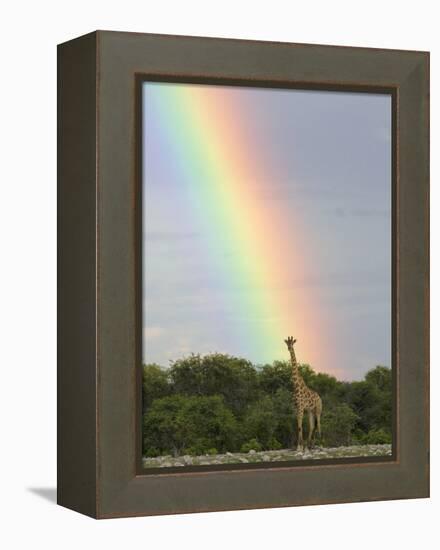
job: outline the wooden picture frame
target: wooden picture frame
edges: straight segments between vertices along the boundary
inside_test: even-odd
[[[58,46],[58,439],[58,504],[96,518],[104,518],[408,498],[429,497],[429,53],[421,52],[97,31]],[[390,459],[266,465],[222,468],[190,468],[149,473],[142,471],[140,446],[141,384],[139,278],[140,239],[139,162],[139,84],[146,75],[152,80],[214,83],[309,89],[388,92],[393,98],[393,318],[394,428],[393,454]]]

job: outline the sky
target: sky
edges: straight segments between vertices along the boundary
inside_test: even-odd
[[[384,94],[358,93],[146,82],[143,86],[143,361],[168,366],[170,362],[189,354],[219,352],[246,358],[258,365],[289,357],[283,339],[290,334],[297,338],[296,351],[298,361],[309,364],[316,370],[347,380],[362,379],[367,371],[379,364],[391,366],[391,96]]]

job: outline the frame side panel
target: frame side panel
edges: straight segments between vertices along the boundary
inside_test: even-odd
[[[400,136],[399,174],[398,275],[399,286],[398,325],[399,374],[400,424],[400,439],[401,461],[411,478],[418,497],[429,497],[429,55],[420,53],[420,60],[400,88]]]
[[[96,34],[94,33],[58,46],[58,273],[58,335],[57,380],[58,402],[57,449],[58,457],[57,476],[58,480],[57,497],[58,504],[96,518],[96,272]]]

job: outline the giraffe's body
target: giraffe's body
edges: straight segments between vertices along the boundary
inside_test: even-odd
[[[313,443],[313,439],[316,431],[321,435],[320,419],[322,411],[322,402],[318,393],[307,387],[300,373],[294,349],[294,344],[296,340],[289,336],[285,342],[290,353],[292,368],[293,392],[293,401],[297,416],[298,436],[297,449],[301,450],[303,443],[303,421],[304,413],[307,412],[309,417],[309,429],[307,441],[307,446],[311,447]]]

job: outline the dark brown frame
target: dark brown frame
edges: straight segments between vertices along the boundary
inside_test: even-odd
[[[97,518],[419,497],[429,496],[429,53],[423,52],[337,47],[98,31],[59,46],[58,204],[59,250],[58,273],[59,321],[58,344],[58,503]],[[199,467],[153,472],[141,470],[140,439],[140,372],[139,304],[140,272],[139,129],[137,111],[140,81],[146,79],[262,86],[392,93],[393,101],[393,366],[395,385],[394,454],[389,460],[346,459],[331,463],[271,464],[254,466]]]

